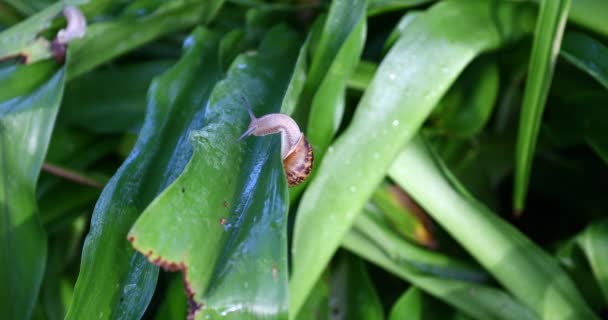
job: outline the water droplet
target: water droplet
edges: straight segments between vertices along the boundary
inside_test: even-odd
[[[194,46],[194,39],[192,37],[188,37],[184,40],[183,44],[184,48],[188,48],[192,46],[193,44]]]
[[[328,149],[328,153],[333,153],[334,152],[334,148],[333,147],[329,147]]]
[[[247,68],[247,65],[243,63],[240,63],[236,66],[240,69],[244,69]]]
[[[390,80],[394,80],[396,77],[396,75],[392,73],[390,75],[389,73],[389,78]]]
[[[373,159],[379,159],[380,157],[379,153],[375,152],[372,154]]]
[[[353,193],[357,191],[357,187],[355,186],[351,186],[349,190],[351,191],[349,192],[353,192]]]
[[[399,120],[394,120],[392,123],[392,125],[396,127],[397,126],[399,125]]]

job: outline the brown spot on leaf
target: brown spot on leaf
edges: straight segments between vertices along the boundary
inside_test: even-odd
[[[221,225],[225,225],[227,221],[226,218],[222,217],[219,221]]]
[[[229,208],[229,204],[225,199],[223,202],[223,206],[226,208]]]
[[[127,238],[128,241],[132,243],[135,241],[135,237],[133,235],[129,235]]]
[[[182,194],[183,192],[184,194],[186,190],[183,186],[181,189]]]
[[[411,198],[407,192],[396,186],[393,185],[388,187],[389,191],[401,205],[407,209],[420,222],[422,227],[415,230],[415,236],[419,243],[429,248],[434,249],[438,248],[438,243],[434,236],[434,226],[428,214]]]

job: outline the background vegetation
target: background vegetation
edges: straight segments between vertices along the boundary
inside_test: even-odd
[[[356,0],[267,2],[259,0],[64,0],[2,0],[0,4],[0,306],[5,319],[210,319],[215,318],[258,319],[599,319],[608,316],[608,229],[606,191],[608,152],[608,2],[601,0],[545,0],[535,1],[483,0]],[[257,116],[279,111],[295,118],[315,149],[313,175],[302,185],[288,190],[282,167],[278,135],[237,140],[250,121],[240,96],[249,99]],[[79,6],[89,21],[85,37],[69,43],[64,63],[56,62],[49,43],[66,23],[61,13],[66,5]]]

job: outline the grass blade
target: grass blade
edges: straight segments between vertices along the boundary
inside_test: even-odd
[[[543,112],[553,74],[554,67],[559,50],[571,0],[542,0],[540,4],[540,10],[537,22],[534,40],[520,117],[520,126],[518,132],[515,161],[515,176],[513,196],[513,208],[516,214],[520,215],[524,209],[529,180],[535,148]]]

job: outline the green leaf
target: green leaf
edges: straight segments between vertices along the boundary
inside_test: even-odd
[[[372,197],[373,204],[379,208],[382,214],[391,225],[393,230],[404,238],[421,245],[433,248],[437,245],[429,228],[424,212],[401,190],[397,187],[391,186],[387,184],[379,187],[374,193]]]
[[[434,156],[419,137],[408,144],[406,148],[399,156],[389,171],[390,176],[401,186],[449,233],[489,272],[506,288],[543,319],[596,319],[568,275],[562,270],[556,261],[510,225],[503,221],[483,205],[475,200],[451,175],[436,156]]]
[[[132,228],[129,238],[135,248],[146,255],[150,261],[172,271],[181,270],[184,274],[191,315],[196,319],[215,318],[260,318],[283,319],[287,317],[287,237],[286,232],[288,203],[286,181],[279,152],[279,136],[250,137],[243,141],[236,140],[246,129],[249,119],[241,97],[247,97],[256,115],[278,112],[285,96],[299,49],[297,35],[285,27],[278,27],[270,30],[257,53],[242,54],[234,61],[226,79],[218,84],[211,95],[203,124],[189,136],[195,151],[183,174],[148,207]]]
[[[478,319],[537,319],[532,312],[503,291],[487,285],[444,277],[439,277],[429,272],[421,272],[412,264],[404,263],[398,258],[385,251],[381,244],[370,240],[368,236],[352,230],[344,239],[343,246],[353,252],[422,289],[426,292],[460,310]]]
[[[370,16],[381,14],[386,12],[400,10],[432,2],[435,0],[369,0],[369,3],[367,13]]]
[[[138,216],[154,197],[180,174],[193,151],[186,138],[191,128],[199,125],[204,117],[204,107],[213,86],[221,76],[218,54],[219,35],[198,28],[184,43],[185,51],[183,58],[172,68],[154,80],[149,91],[147,114],[137,142],[132,152],[104,189],[97,203],[91,222],[91,226],[84,245],[79,276],[75,288],[74,297],[65,319],[82,319],[94,314],[103,319],[118,318],[128,319],[141,317],[154,291],[158,269],[146,261],[145,257],[134,251],[127,241],[127,233]]]
[[[560,52],[561,56],[571,63],[587,73],[608,89],[608,47],[604,46],[602,43],[583,33],[572,31],[565,33]]]
[[[71,42],[69,47],[73,54],[74,58],[71,63],[69,71],[69,78],[71,79],[89,71],[95,67],[103,63],[166,34],[194,25],[199,22],[205,24],[211,21],[223,3],[223,0],[198,1],[188,0],[169,1],[149,14],[142,16],[132,16],[128,15],[112,21],[95,23],[88,27],[84,38]]]
[[[293,270],[290,285],[290,312],[295,316],[309,292],[356,217],[379,183],[402,146],[414,135],[441,97],[464,67],[480,52],[498,47],[522,35],[529,25],[531,11],[529,6],[520,3],[481,1],[446,1],[438,4],[413,21],[380,65],[373,80],[360,102],[351,124],[329,150],[321,164],[316,168],[317,173],[303,197],[296,216],[293,250]]]
[[[59,120],[66,124],[85,128],[93,132],[106,133],[123,132],[128,131],[137,132],[143,122],[146,107],[145,99],[148,88],[153,78],[167,69],[174,62],[166,60],[159,60],[108,68],[86,74],[75,81],[70,82],[67,86]]]
[[[384,319],[384,314],[380,300],[366,269],[364,262],[360,259],[347,252],[343,252],[337,256],[335,267],[332,269],[331,280],[331,310],[333,318],[346,319],[360,319],[365,320]]]
[[[358,63],[364,45],[366,30],[366,19],[365,15],[366,1],[362,0],[343,1],[339,0],[332,3],[324,28],[313,58],[309,79],[312,84],[318,83],[312,100],[306,133],[315,153],[315,164],[321,163],[322,158],[341,122],[344,108],[346,84]],[[308,86],[306,89],[311,90]]]
[[[498,65],[490,58],[482,59],[471,64],[460,76],[457,82],[450,89],[443,98],[434,112],[436,115],[434,123],[441,131],[451,137],[458,136],[456,137],[467,138],[476,135],[484,128],[490,117],[494,108],[498,94],[499,82]]]
[[[307,299],[296,319],[301,320],[307,320],[311,319],[311,315],[314,315],[314,320],[327,320],[331,319],[329,294],[330,288],[329,272],[327,269],[322,276],[318,280]]]
[[[46,153],[63,92],[65,80],[65,68],[53,65],[54,72],[48,75],[48,69],[33,67],[35,71],[22,73],[20,69],[30,67],[5,64],[0,67],[0,73],[17,73],[18,77],[1,77],[0,88],[6,88],[6,81],[17,81],[23,83],[35,83],[40,85],[28,85],[30,92],[20,91],[17,97],[8,92],[4,95],[15,98],[0,101],[0,217],[0,250],[3,262],[0,267],[0,308],[7,319],[28,319],[32,313],[44,272],[47,248],[47,239],[39,218],[35,195],[35,188],[42,163]]]
[[[364,237],[368,243],[372,244],[379,249],[396,264],[421,274],[433,275],[439,277],[469,281],[474,282],[481,282],[487,280],[487,274],[482,270],[472,264],[455,259],[438,252],[418,246],[407,241],[398,236],[387,224],[382,218],[381,214],[373,206],[367,205],[358,217],[354,225],[349,234],[358,237]]]
[[[410,287],[394,304],[390,312],[388,319],[393,320],[407,319],[414,320],[419,320],[448,319],[455,319],[454,310],[427,295],[422,291],[416,287]]]
[[[541,0],[539,16],[536,27],[534,40],[520,117],[520,123],[516,148],[515,165],[515,176],[513,196],[513,208],[518,215],[522,213],[525,203],[534,153],[542,116],[551,82],[556,61],[570,5],[571,0]]]
[[[22,57],[25,61],[29,61],[33,60],[31,56],[32,51],[43,49],[47,51],[47,57],[51,55],[49,51],[50,46],[49,41],[43,38],[39,37],[40,32],[46,29],[50,24],[51,20],[60,14],[66,4],[63,2],[57,2],[57,3],[34,15],[7,30],[0,33],[0,58],[13,57]],[[72,1],[73,5],[79,1]]]
[[[185,319],[187,316],[187,303],[182,277],[175,275],[170,278],[168,286],[165,296],[156,313],[155,319],[161,320],[170,319]]]
[[[608,36],[608,24],[606,24],[605,13],[608,12],[608,2],[603,0],[576,0],[572,2],[572,7],[569,13],[569,20],[575,23],[607,36]]]
[[[608,270],[606,267],[608,263],[608,220],[602,220],[589,225],[586,229],[578,238],[578,242],[587,257],[593,273],[604,295],[605,302],[608,303]]]
[[[314,50],[310,67],[296,113],[295,118],[305,124],[308,123],[307,134],[314,148],[315,144],[314,140],[319,141],[321,147],[326,148],[328,141],[332,136],[340,122],[344,103],[344,92],[347,80],[357,64],[364,42],[366,27],[365,11],[366,5],[366,0],[339,0],[333,1],[322,28],[313,25],[311,36],[312,48]],[[310,138],[311,133],[316,136]]]

